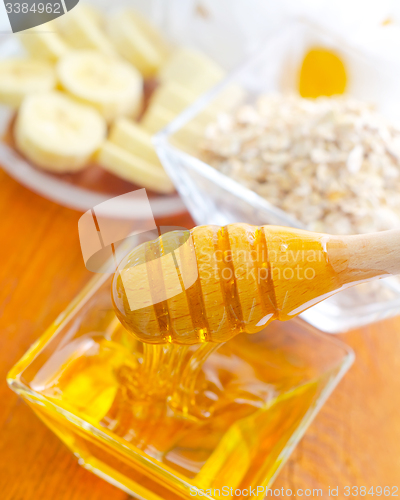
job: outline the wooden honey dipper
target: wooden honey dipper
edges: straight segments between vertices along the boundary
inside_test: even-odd
[[[205,342],[224,342],[241,332],[254,333],[261,330],[273,319],[288,320],[340,290],[359,283],[400,273],[400,229],[356,236],[333,236],[290,228],[265,225],[260,227],[243,224],[233,224],[225,227],[213,226],[201,226],[188,231],[174,231],[136,248],[122,261],[113,279],[112,293],[116,314],[124,326],[139,340],[148,343],[161,343],[170,342],[188,345]]]

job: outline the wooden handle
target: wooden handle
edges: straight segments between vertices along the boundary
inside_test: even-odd
[[[375,277],[400,274],[400,230],[393,230],[380,232],[369,234],[342,237],[342,241],[346,244],[345,251],[348,257],[348,268],[354,274],[359,270],[362,276],[368,274]]]

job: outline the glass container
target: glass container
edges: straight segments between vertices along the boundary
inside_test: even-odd
[[[187,499],[204,492],[204,498],[231,498],[226,489],[268,488],[315,416],[353,361],[353,353],[348,347],[299,319],[284,323],[275,322],[256,335],[239,335],[210,355],[204,364],[200,375],[203,381],[195,398],[202,396],[202,408],[194,402],[194,411],[184,414],[170,406],[162,420],[157,417],[157,406],[150,404],[148,410],[137,411],[137,393],[133,389],[133,375],[143,361],[143,345],[133,339],[120,325],[113,311],[110,293],[111,275],[103,274],[95,277],[8,374],[8,382],[47,426],[59,437],[74,454],[81,465],[136,498],[150,500]],[[150,379],[149,388],[153,390],[160,378]],[[263,490],[259,489],[255,498],[264,498]]]

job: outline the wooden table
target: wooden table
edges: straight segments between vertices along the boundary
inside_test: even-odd
[[[84,267],[78,239],[77,222],[81,214],[50,202],[24,189],[0,170],[0,263],[0,500],[126,500],[127,495],[81,468],[68,450],[37,418],[32,412],[7,386],[5,380],[7,372],[66,306],[92,275]],[[355,364],[318,415],[274,484],[275,489],[323,489],[323,498],[328,498],[328,487],[338,487],[338,498],[347,498],[344,494],[344,486],[400,486],[400,317],[354,331],[340,337],[355,350],[357,358]],[[158,221],[160,225],[180,225],[190,228],[192,223],[187,215],[174,220]]]

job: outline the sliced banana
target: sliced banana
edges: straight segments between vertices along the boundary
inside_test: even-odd
[[[163,168],[154,149],[151,138],[151,134],[135,123],[130,120],[121,117],[120,119],[116,120],[110,129],[109,140],[113,143],[153,164]]]
[[[115,46],[121,55],[137,68],[141,72],[143,76],[147,78],[155,76],[161,66],[167,59],[169,52],[167,44],[158,31],[151,26],[147,21],[134,11],[128,10],[124,10],[112,17],[108,25],[108,32]]]
[[[40,92],[50,91],[54,89],[56,85],[56,76],[54,68],[52,64],[44,60],[25,58],[15,58],[0,61],[0,103],[8,105],[12,107],[17,108],[28,94],[34,94]]]
[[[174,51],[167,63],[160,69],[159,78],[162,82],[172,81],[192,92],[198,94],[204,92],[220,81],[225,76],[225,72],[218,64],[201,52],[194,49],[182,47]]]
[[[107,55],[114,56],[118,54],[113,45],[102,29],[97,18],[93,17],[93,11],[85,5],[81,6],[78,5],[59,20],[59,27],[60,31],[70,46],[76,49],[88,49],[97,50]]]
[[[161,106],[153,105],[146,112],[141,122],[142,126],[152,135],[158,132],[171,122],[172,122],[177,115],[169,110]],[[205,126],[210,122],[202,116],[198,116],[186,124],[182,129],[195,135],[200,138],[204,132]]]
[[[196,92],[191,91],[172,80],[160,84],[151,97],[148,109],[146,113],[152,114],[152,108],[155,107],[170,111],[172,119],[172,114],[177,115],[193,103],[199,96]],[[233,92],[233,86],[220,93],[216,99],[196,116],[195,121],[203,124],[207,124],[215,119],[216,115],[221,112],[232,107],[238,103],[239,91]],[[147,122],[148,118],[145,117],[144,121]],[[154,114],[159,115],[158,110]],[[229,89],[229,95],[226,93]]]
[[[185,125],[172,135],[172,140],[180,147],[191,153],[198,150],[200,144],[205,132],[206,124],[201,122],[198,118],[196,118]],[[176,115],[170,111],[160,106],[152,106],[146,113],[141,123],[146,130],[151,134],[154,134],[162,129],[174,119]]]
[[[99,165],[110,172],[120,177],[137,185],[142,186],[156,192],[165,193],[169,193],[174,191],[174,187],[172,182],[167,175],[164,170],[140,157],[129,152],[117,145],[109,141],[105,141],[99,151],[96,158]]]
[[[141,110],[143,93],[143,81],[139,72],[128,63],[116,57],[109,56],[95,51],[86,50],[70,52],[57,64],[57,73],[62,86],[66,91],[85,103],[93,106],[102,114],[108,123],[122,116],[136,117]]]
[[[131,10],[128,12],[128,16],[136,25],[141,31],[159,52],[161,54],[165,57],[170,56],[170,49],[169,45],[164,37],[159,30],[137,11],[135,10]]]
[[[101,27],[105,26],[105,16],[103,12],[92,4],[83,3],[79,3],[74,9],[76,9],[77,8],[86,12],[86,16],[88,16],[91,20],[94,23],[98,26]]]
[[[67,53],[71,48],[70,47],[59,34],[56,27],[56,23],[52,21],[25,31],[18,35],[20,41],[30,55],[35,58],[46,59],[52,62],[56,62],[61,57]]]
[[[158,86],[152,95],[149,104],[150,106],[155,105],[163,107],[177,114],[181,112],[189,105],[196,100],[199,94],[192,92],[174,81],[170,80]]]
[[[176,117],[176,114],[162,106],[154,105],[148,108],[141,121],[141,124],[151,135],[156,133],[162,129]]]
[[[14,131],[16,144],[18,148],[28,159],[41,168],[59,173],[76,171],[82,169],[102,143],[106,135],[106,123],[97,111],[88,106],[78,103],[60,92],[54,92],[45,93],[29,96],[23,101],[18,114]]]

